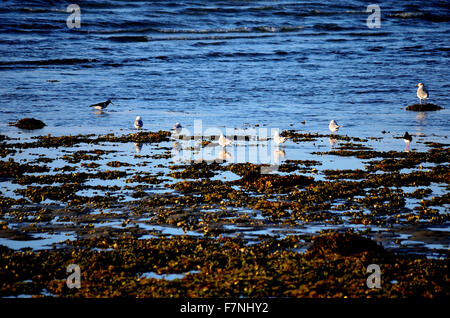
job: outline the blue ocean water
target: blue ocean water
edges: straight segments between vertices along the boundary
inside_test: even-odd
[[[398,1],[380,4],[382,27],[370,29],[366,24],[368,1],[343,0],[324,3],[317,1],[80,1],[80,28],[70,29],[66,23],[70,15],[66,10],[71,1],[27,1],[7,0],[0,3],[0,132],[13,135],[18,131],[6,123],[25,117],[33,117],[43,120],[48,126],[39,132],[45,134],[108,132],[131,129],[136,115],[142,116],[145,128],[150,130],[169,129],[177,121],[189,128],[197,118],[203,121],[203,126],[234,127],[238,128],[255,125],[328,133],[328,123],[332,118],[344,125],[348,135],[379,136],[383,130],[402,135],[405,131],[444,138],[448,135],[450,12],[447,1]],[[423,81],[430,91],[430,101],[447,109],[441,111],[420,114],[404,111],[405,106],[418,102],[415,84]],[[109,99],[114,101],[103,114],[95,114],[88,105]]]

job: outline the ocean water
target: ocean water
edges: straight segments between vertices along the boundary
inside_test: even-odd
[[[0,134],[18,135],[17,127],[8,127],[8,123],[24,117],[38,118],[48,125],[36,134],[101,133],[132,130],[135,116],[142,115],[145,130],[170,129],[176,121],[191,128],[195,120],[202,120],[203,127],[240,128],[256,125],[324,133],[328,133],[328,122],[332,119],[345,126],[344,133],[354,136],[382,136],[382,130],[397,135],[407,132],[429,136],[445,143],[449,130],[449,98],[450,11],[447,1],[398,1],[381,4],[381,28],[369,28],[366,22],[371,12],[366,12],[368,1],[344,0],[323,3],[317,1],[80,1],[80,27],[70,29],[66,22],[71,14],[66,11],[70,1],[27,1],[7,0],[0,3]],[[430,101],[447,109],[425,114],[405,111],[405,106],[418,102],[415,84],[424,82],[430,93]],[[87,106],[108,99],[114,102],[101,114],[96,114]]]

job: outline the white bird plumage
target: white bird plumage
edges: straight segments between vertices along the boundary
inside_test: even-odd
[[[282,144],[288,139],[285,137],[280,136],[278,131],[275,131],[273,139],[274,141],[277,145]]]
[[[143,127],[143,122],[141,117],[139,116],[137,116],[135,121],[134,123],[134,127],[137,129],[139,129]]]
[[[336,121],[335,120],[331,120],[329,126],[330,131],[334,133],[336,133],[339,129],[339,128],[343,127],[342,125],[338,125]]]
[[[418,83],[416,86],[418,87],[417,92],[417,96],[419,99],[420,104],[422,104],[422,100],[426,101],[429,97],[429,94],[427,89],[425,88],[423,83]]]
[[[231,144],[232,142],[232,140],[228,139],[221,133],[219,139],[219,144],[223,147],[225,147]]]
[[[182,126],[178,121],[172,128],[172,133],[175,134],[179,134],[182,130],[183,127]]]

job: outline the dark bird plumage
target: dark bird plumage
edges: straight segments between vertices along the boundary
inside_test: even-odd
[[[412,136],[407,132],[406,131],[403,137],[403,140],[406,142],[411,142],[412,140]]]
[[[93,108],[98,109],[100,110],[104,109],[111,103],[113,102],[109,99],[107,101],[98,103],[96,104],[90,105],[90,107],[95,107]]]

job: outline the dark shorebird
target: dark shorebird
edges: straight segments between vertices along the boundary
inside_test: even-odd
[[[412,136],[407,132],[406,131],[403,137],[403,139],[406,145],[406,151],[409,151],[410,144],[412,140]]]
[[[419,99],[420,105],[422,102],[422,100],[424,100],[426,104],[426,100],[430,97],[429,96],[428,90],[424,87],[423,83],[419,83],[415,86],[418,87],[417,92],[417,96]]]
[[[111,100],[109,98],[107,101],[91,105],[89,106],[92,107],[98,110],[102,110],[106,108],[110,103],[113,104]]]
[[[403,141],[404,139],[405,143],[410,143],[412,140],[412,136],[407,132],[406,131],[403,137]]]
[[[137,116],[135,121],[134,123],[134,127],[139,130],[140,129],[143,127],[143,122],[140,116]]]

